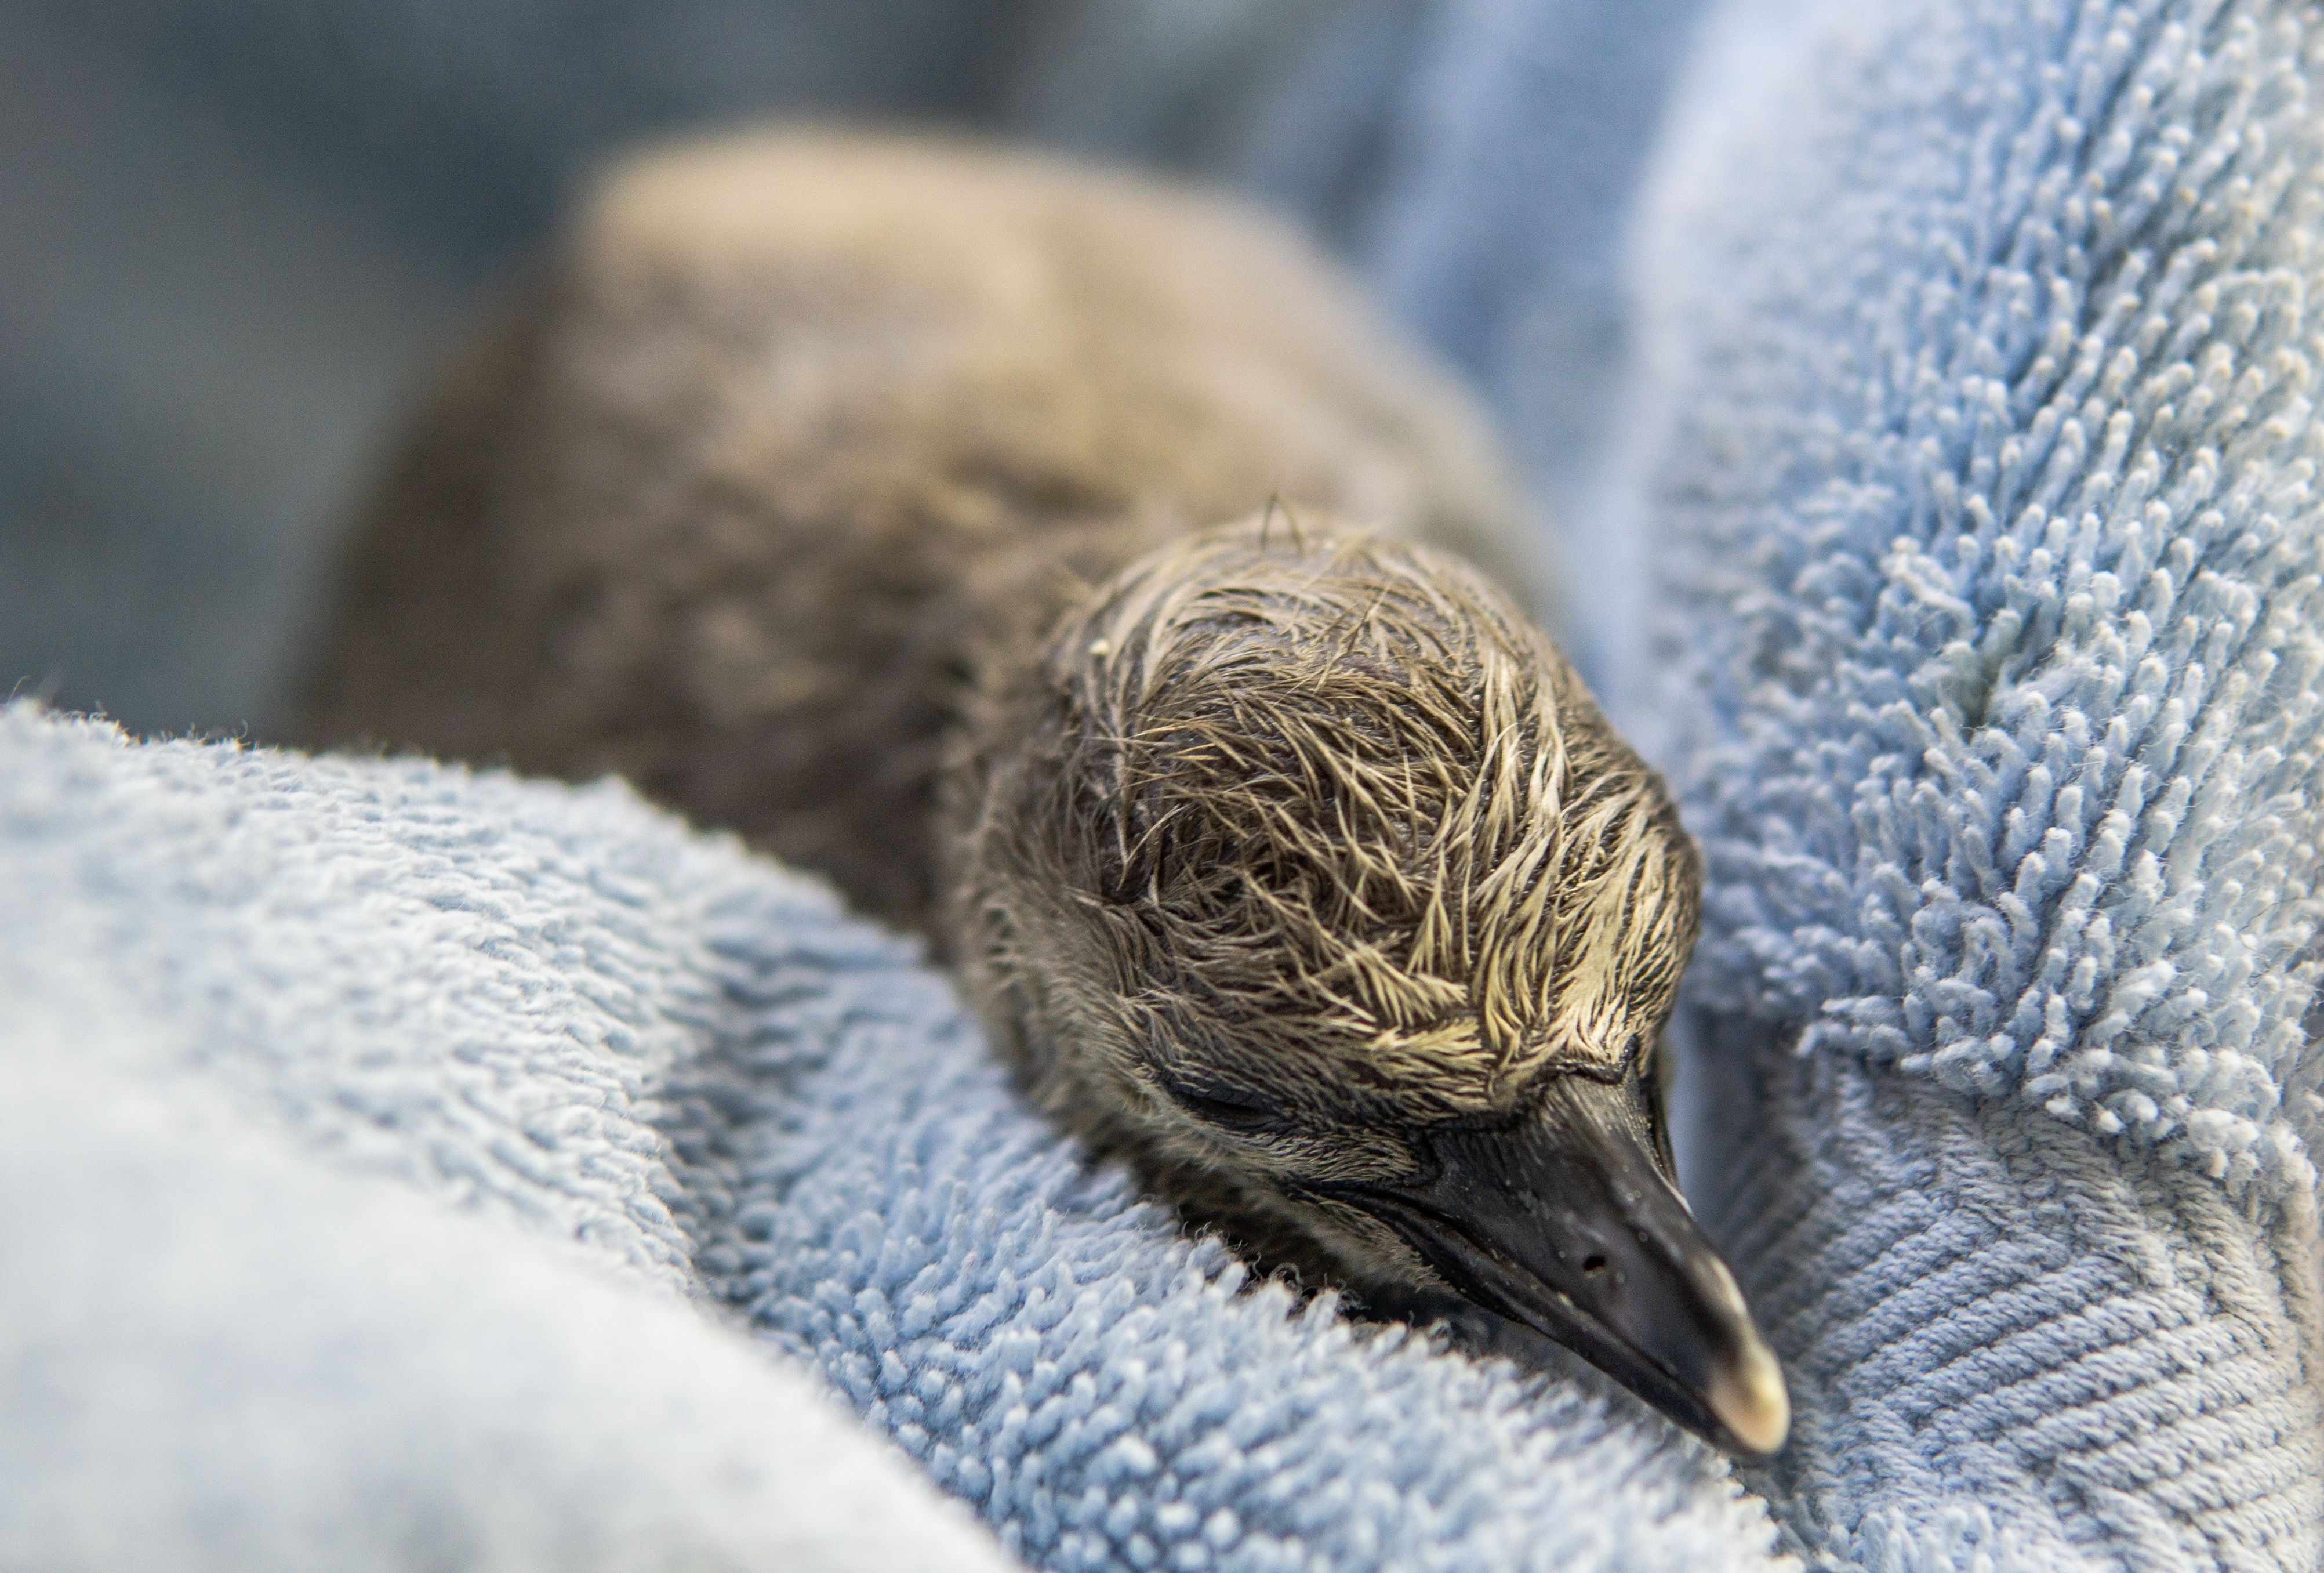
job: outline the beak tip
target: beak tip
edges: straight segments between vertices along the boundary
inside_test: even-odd
[[[1788,1436],[1791,1416],[1787,1390],[1779,1365],[1764,1343],[1755,1337],[1747,1343],[1735,1363],[1713,1376],[1705,1395],[1710,1408],[1742,1446],[1760,1457],[1769,1457],[1780,1450]]]

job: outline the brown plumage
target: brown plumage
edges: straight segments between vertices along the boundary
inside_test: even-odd
[[[1381,1131],[1505,1115],[1559,1073],[1608,1074],[1652,1051],[1696,930],[1696,859],[1656,779],[1611,730],[1553,643],[1475,570],[1448,553],[1263,517],[1168,545],[1132,564],[1049,641],[1042,661],[1007,664],[976,716],[946,818],[951,921],[968,984],[1055,1105],[1137,1128],[1138,1143],[1207,1163],[1222,1122],[1250,1156],[1326,1181],[1397,1171],[1404,1154]],[[1169,1094],[1219,1087],[1264,1117],[1201,1119]]]
[[[1513,504],[1477,417],[1287,234],[1206,198],[965,147],[798,134],[713,143],[650,156],[615,171],[560,247],[436,391],[359,529],[308,696],[310,740],[402,745],[572,778],[619,771],[658,799],[831,877],[863,909],[928,930],[1044,1103],[1197,1210],[1360,1286],[1454,1291],[1566,1340],[1707,1435],[1763,1451],[1781,1439],[1781,1383],[1726,1274],[1672,1192],[1653,1053],[1695,930],[1696,861],[1665,793],[1511,596]]]
[[[1207,199],[973,149],[797,134],[709,143],[634,161],[604,181],[567,239],[434,392],[357,529],[306,711],[315,737],[379,740],[566,777],[620,772],[650,794],[835,879],[858,905],[897,922],[924,925],[932,894],[931,810],[943,739],[978,644],[1019,647],[1140,548],[1288,499],[1491,556],[1515,514],[1497,464],[1471,414],[1417,358],[1392,347],[1342,287],[1287,235]]]

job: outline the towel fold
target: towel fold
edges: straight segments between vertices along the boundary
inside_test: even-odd
[[[1586,1373],[1532,1376],[1252,1286],[1217,1245],[1194,1242],[1019,1101],[943,980],[906,944],[843,914],[824,887],[682,828],[613,785],[575,790],[411,762],[322,760],[227,744],[130,743],[112,727],[16,705],[0,712],[0,889],[39,895],[0,905],[0,1056],[38,1136],[5,1161],[44,1205],[0,1215],[0,1564],[109,1568],[133,1542],[147,1559],[237,1568],[406,1565],[447,1546],[459,1566],[755,1566],[991,1565],[867,1439],[845,1436],[797,1391],[806,1369],[1038,1567],[1753,1568],[1773,1561],[1774,1524],[1719,1457]]]
[[[1250,1284],[1025,1109],[913,948],[845,917],[819,886],[672,825],[614,786],[573,791],[407,762],[318,760],[225,744],[149,743],[17,705],[0,727],[0,1103],[18,1122],[1,1164],[0,1298],[0,1562],[25,1566],[991,1565],[995,1556],[879,1438],[1039,1568],[1716,1568],[2313,1569],[2324,1565],[2324,1281],[2314,1159],[2324,1128],[2323,906],[2324,536],[2315,381],[2324,274],[2324,21],[2292,0],[1732,0],[1676,78],[1654,49],[1567,69],[1607,16],[1471,0],[1313,34],[1410,41],[1413,87],[1337,57],[1286,80],[1363,83],[1363,111],[1331,124],[1239,76],[1240,120],[1347,190],[1284,194],[1343,226],[1409,314],[1481,373],[1559,502],[1593,668],[1677,782],[1710,865],[1705,939],[1683,1013],[1692,1189],[1785,1359],[1797,1413],[1792,1448],[1747,1478],[1583,1370],[1530,1374]],[[1640,150],[1665,94],[1674,120],[1652,162]],[[1651,13],[1673,42],[1693,23],[1677,0]]]
[[[2324,26],[2309,5],[1989,3],[1740,11],[1707,49],[1637,245],[1644,349],[1625,502],[1658,568],[1645,706],[1707,857],[1706,924],[1686,1012],[1719,1115],[1696,1189],[1794,1375],[1797,1444],[1765,1483],[1804,1550],[1839,1565],[2316,1568],[2324,1557],[2324,1272],[2318,1229],[2319,846],[2324,846],[2324,432],[2314,406],[2324,268]]]

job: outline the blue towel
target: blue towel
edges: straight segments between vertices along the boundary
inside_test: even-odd
[[[1796,1442],[1747,1481],[1583,1372],[1528,1376],[1244,1285],[1018,1105],[937,978],[805,883],[678,830],[611,788],[578,792],[430,768],[119,738],[18,709],[0,724],[0,1029],[23,1140],[0,1146],[0,1195],[63,1174],[42,1209],[0,1209],[0,1418],[1,1465],[0,1562],[111,1567],[107,1524],[146,1523],[223,1566],[306,1565],[318,1522],[392,1560],[418,1522],[447,1522],[483,1567],[539,1560],[559,1522],[618,1522],[638,1560],[751,1542],[783,1492],[727,1473],[792,1395],[739,1374],[804,1364],[1034,1566],[1680,1568],[1774,1565],[1784,1548],[1834,1568],[2315,1568],[2324,1562],[2324,1299],[2313,1155],[2324,1133],[2319,936],[2319,540],[2313,298],[2324,298],[2324,22],[2304,4],[1737,1],[1706,30],[1659,154],[1637,154],[1646,116],[1583,116],[1543,82],[1662,94],[1651,52],[1598,79],[1544,73],[1590,9],[1468,0],[1444,7],[1370,255],[1406,310],[1483,372],[1558,495],[1623,717],[1671,769],[1711,859],[1706,937],[1684,1015],[1692,1190],[1761,1309],[1794,1384]],[[411,1309],[411,1338],[459,1374],[502,1369],[515,1302],[553,1345],[525,1387],[559,1399],[528,1425],[404,1348],[396,1382],[332,1386],[327,1350],[395,1350],[361,1306]],[[1528,212],[1525,170],[1579,123],[1607,128],[1588,158],[1645,170],[1640,222],[1621,250],[1630,186],[1579,180],[1604,222]],[[1582,375],[1611,411],[1575,414],[1526,324],[1612,323]],[[526,1283],[466,1301],[489,1225]],[[851,1505],[892,1492],[899,1520],[928,1505],[850,1455]],[[243,1420],[220,1439],[208,1368],[237,1373]],[[655,1403],[692,1454],[641,1446]],[[226,1253],[258,1226],[281,1230],[282,1253]],[[1510,259],[1565,236],[1593,260]],[[112,1409],[69,1402],[125,1368]]]
[[[2319,846],[2324,846],[2324,430],[2315,406],[2324,360],[2324,15],[2310,5],[1915,3],[1827,5],[1802,23],[1763,5],[1716,33],[1644,210],[1635,277],[1644,343],[1611,528],[1646,532],[1656,566],[1633,718],[1656,733],[1709,865],[1705,935],[1686,996],[1692,1053],[1716,1091],[1696,1188],[1793,1377],[1796,1445],[1761,1483],[1805,1551],[1833,1565],[2316,1568],[2324,1559],[2324,1257],[2319,1251]]]
[[[21,703],[0,717],[0,1567],[43,1573],[569,1568],[1003,1569],[1008,1558],[824,1393],[702,1314],[687,1239],[659,1192],[669,1171],[641,1113],[710,989],[682,960],[697,942],[654,884],[726,868],[618,793],[535,794],[423,768],[320,765],[215,745],[131,745],[108,725],[54,720]]]
[[[409,762],[314,760],[224,743],[130,743],[107,724],[53,717],[22,703],[0,711],[0,1094],[15,1128],[0,1162],[0,1567],[767,1567],[990,1566],[876,1455],[758,1369],[807,1366],[1039,1568],[1771,1568],[1775,1527],[1720,1458],[1587,1374],[1530,1377],[1259,1286],[1082,1155],[1014,1094],[945,982],[907,944],[843,914],[823,886],[683,829],[613,785],[577,791]],[[867,1542],[851,1544],[832,1521],[862,1514]]]

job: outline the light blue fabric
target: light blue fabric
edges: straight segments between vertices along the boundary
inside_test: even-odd
[[[1764,1482],[1807,1550],[1842,1565],[2315,1568],[2324,1558],[2324,1351],[2317,1216],[2319,847],[2324,843],[2324,430],[2315,403],[2324,321],[2324,15],[2305,4],[1912,2],[1738,11],[1711,41],[1645,210],[1634,274],[1645,341],[1614,528],[1644,532],[1658,572],[1633,720],[1656,734],[1709,864],[1706,935],[1686,991],[1694,1050],[1717,1089],[1696,1190],[1793,1374],[1798,1442]]]
[[[0,1567],[978,1567],[978,1552],[775,1377],[802,1361],[1039,1568],[1751,1569],[1774,1566],[1775,1525],[1717,1457],[1599,1382],[1442,1353],[1261,1287],[1083,1158],[1012,1092],[943,980],[904,943],[843,915],[823,887],[684,830],[613,785],[577,791],[412,763],[316,760],[223,744],[149,743],[17,705],[0,713],[0,1096],[20,1125],[0,1162]]]
[[[800,1374],[770,1362],[702,1313],[687,1238],[659,1193],[669,1169],[643,1116],[668,1066],[718,1008],[715,979],[665,883],[732,867],[614,792],[538,794],[413,767],[323,765],[191,743],[133,746],[108,725],[49,720],[22,703],[0,714],[0,1568],[44,1572],[462,1568],[886,1570],[923,1567],[1001,1573],[1000,1549]]]
[[[2316,1569],[2324,1556],[2324,1321],[2314,1155],[2324,1129],[2319,925],[2319,423],[2324,21],[2307,5],[2148,0],[1737,0],[1706,29],[1640,199],[1630,188],[1671,56],[1632,47],[1574,70],[1570,40],[1688,35],[1688,8],[1464,3],[1366,20],[1411,51],[1408,85],[1357,70],[1367,108],[1333,138],[1379,140],[1387,165],[1304,143],[1299,94],[1241,112],[1302,151],[1238,167],[1334,171],[1373,216],[1322,199],[1414,323],[1469,358],[1565,504],[1556,519],[1625,722],[1670,767],[1711,860],[1707,932],[1684,1014],[1696,1205],[1729,1249],[1793,1379],[1797,1440],[1749,1485],[1588,1376],[1524,1380],[1249,1291],[1018,1106],[936,979],[801,882],[679,832],[625,800],[428,769],[118,740],[15,711],[1,728],[0,1044],[49,1043],[19,1102],[94,1194],[145,1195],[101,1101],[179,1077],[223,1133],[218,1161],[318,1176],[300,1240],[349,1185],[420,1193],[432,1211],[359,1226],[397,1241],[493,1222],[531,1252],[577,1240],[580,1266],[718,1311],[697,1369],[572,1399],[616,1311],[598,1308],[539,1387],[568,1393],[558,1434],[628,1436],[659,1380],[680,1416],[746,1450],[758,1432],[712,1394],[728,1361],[804,1360],[1036,1565],[1713,1568],[1768,1563],[1775,1529],[1818,1567]],[[0,1373],[30,1370],[23,1308],[110,1269],[150,1319],[189,1314],[122,1253],[64,1276],[0,1272]],[[17,1431],[5,1470],[96,1516],[142,1487]],[[330,1459],[355,1444],[264,1337],[235,1356]],[[361,1254],[283,1296],[310,1351],[366,1282]],[[387,1455],[460,1522],[500,1522],[418,1445]],[[224,1472],[201,1478],[261,1520],[303,1501]],[[54,1526],[0,1491],[0,1552]],[[636,1477],[678,1499],[719,1448]],[[136,1341],[55,1343],[93,1372]],[[178,1145],[172,1182],[208,1196],[200,1150]],[[247,1218],[267,1187],[217,1179]],[[511,1498],[565,1504],[569,1476]],[[748,1526],[749,1489],[709,1516]]]

